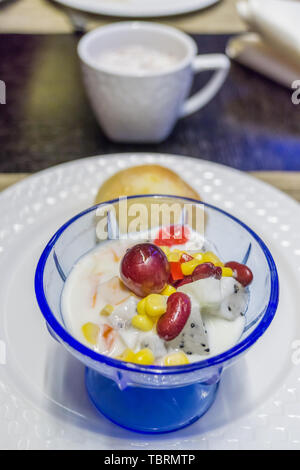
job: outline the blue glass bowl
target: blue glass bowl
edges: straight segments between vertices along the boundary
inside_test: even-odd
[[[35,290],[38,303],[50,332],[69,352],[86,365],[86,384],[89,396],[96,407],[101,413],[115,423],[128,429],[141,432],[154,433],[170,432],[187,426],[202,416],[214,402],[222,372],[226,368],[239,358],[259,339],[269,326],[277,310],[279,290],[277,270],[273,258],[263,241],[248,227],[241,221],[216,207],[194,200],[169,196],[152,195],[131,197],[129,202],[152,203],[177,202],[205,207],[205,235],[217,248],[221,259],[237,261],[248,264],[255,278],[250,286],[250,296],[246,316],[246,325],[242,336],[235,346],[221,354],[196,363],[174,367],[144,366],[124,362],[96,353],[75,339],[66,329],[61,311],[61,296],[65,281],[76,262],[85,254],[96,247],[97,242],[95,234],[96,226],[96,212],[102,205],[92,207],[74,217],[60,228],[45,247],[37,266],[35,278]],[[118,210],[119,200],[109,201]]]

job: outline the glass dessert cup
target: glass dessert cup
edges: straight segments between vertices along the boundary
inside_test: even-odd
[[[233,260],[247,264],[253,272],[254,279],[249,288],[249,301],[246,313],[246,323],[244,331],[239,341],[235,346],[219,355],[207,358],[200,362],[170,367],[154,366],[144,366],[121,361],[98,353],[87,347],[72,336],[65,327],[61,309],[61,296],[66,279],[76,262],[84,255],[106,240],[97,239],[96,234],[97,218],[95,213],[110,204],[119,213],[120,201],[116,200],[92,207],[77,215],[61,227],[45,247],[37,266],[35,278],[35,290],[38,303],[51,335],[86,366],[86,387],[91,400],[101,413],[115,423],[128,429],[141,432],[156,433],[170,432],[187,426],[201,417],[214,402],[223,370],[239,359],[263,334],[271,323],[277,309],[279,290],[277,270],[273,258],[263,241],[246,225],[231,215],[213,206],[194,200],[171,196],[150,195],[128,197],[129,206],[134,202],[145,205],[178,203],[182,205],[188,204],[196,208],[202,207],[205,214],[205,238],[216,246],[221,259],[226,261]],[[119,237],[115,223],[108,218],[108,229],[107,239]],[[185,211],[184,222],[192,226]]]

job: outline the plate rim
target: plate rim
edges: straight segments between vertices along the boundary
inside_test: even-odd
[[[201,11],[223,0],[195,0],[195,5],[185,6],[185,0],[182,0],[182,6],[175,8],[167,7],[156,10],[151,8],[143,12],[141,11],[136,13],[132,10],[122,6],[118,9],[112,8],[109,6],[102,5],[93,7],[79,5],[77,0],[54,0],[58,3],[66,7],[72,8],[77,11],[92,13],[106,16],[130,18],[156,18],[168,16],[177,16],[197,11]]]
[[[125,158],[137,155],[142,157],[153,156],[156,158],[165,158],[188,159],[203,164],[218,168],[229,173],[235,173],[250,181],[255,181],[255,183],[262,187],[266,187],[288,202],[294,204],[296,208],[300,211],[300,203],[289,195],[267,182],[261,180],[252,175],[251,172],[241,170],[224,164],[186,155],[168,153],[154,152],[131,152],[120,152],[108,154],[98,154],[60,163],[38,171],[33,173],[29,173],[25,178],[9,186],[0,192],[0,212],[1,210],[1,200],[11,192],[13,192],[17,189],[27,185],[30,182],[42,176],[65,167],[81,164],[88,161],[92,162],[101,158],[105,159],[114,158]],[[158,165],[164,166],[164,163],[157,162]],[[138,164],[130,165],[131,166],[138,166]]]
[[[61,169],[64,177],[68,167],[95,165],[101,158],[105,162],[99,166],[99,170],[109,164],[109,158],[125,159],[125,166],[115,166],[114,172],[132,166],[144,164],[156,164],[164,166],[168,165],[168,158],[184,161],[184,157],[180,155],[150,152],[128,152],[126,153],[121,153],[101,155],[97,155],[67,162],[45,169],[35,173],[21,181],[16,183],[0,193],[0,213],[5,201],[2,196],[8,197],[13,194],[18,188],[23,189],[30,185],[33,181],[41,179],[40,184],[44,181],[40,178],[50,173],[50,176]],[[193,162],[201,168],[203,165],[203,172],[208,172],[215,169],[216,171],[224,174],[224,178],[233,173],[237,178],[241,177],[246,181],[253,182],[258,187],[268,189],[268,198],[272,199],[272,193],[281,199],[277,201],[288,204],[288,210],[296,210],[300,208],[299,203],[292,198],[276,188],[269,184],[257,179],[251,174],[217,163],[192,157],[185,157],[188,161]],[[252,426],[257,423],[258,412],[261,406],[267,406],[274,402],[271,396],[252,411],[235,419],[233,423],[229,422],[214,431],[209,430],[205,431],[205,436],[212,445],[222,446],[226,437],[236,425],[242,426],[250,422]],[[51,415],[42,407],[38,407],[30,400],[23,396],[15,382],[6,381],[6,373],[1,379],[3,379],[4,384],[16,391],[21,400],[26,403],[26,407],[31,411],[35,410],[42,417],[51,423],[52,418],[56,422],[58,418]],[[102,439],[99,447],[109,450],[117,449],[122,440],[122,448],[130,449],[135,436],[125,438],[121,437],[113,439],[109,448]],[[252,440],[256,449],[264,448],[264,441],[260,434]],[[295,385],[295,380],[294,373],[291,372],[282,385]],[[197,448],[201,448],[201,436],[198,434],[189,440],[191,446],[197,441]],[[72,443],[68,432],[66,438],[61,441],[64,448],[69,448]],[[171,435],[165,442],[165,447],[158,447],[161,448],[171,449],[173,441]],[[295,447],[294,442],[289,438],[282,444],[291,449]],[[16,436],[7,437],[7,445],[13,444],[17,443]],[[148,449],[155,449],[159,443],[149,441],[149,445]],[[3,425],[5,430],[8,422],[4,416]],[[261,428],[265,430],[270,430],[268,423]],[[296,216],[294,222],[298,227],[300,222]],[[234,444],[232,445],[227,441],[227,448],[234,448]],[[22,190],[21,193],[16,195],[17,203],[22,194]],[[219,440],[218,435],[219,432],[226,435],[220,434],[221,441],[218,445]],[[246,441],[243,437],[242,442],[242,449]],[[152,158],[152,161],[146,161],[146,157]],[[282,387],[277,391],[283,393]],[[281,448],[280,442],[278,442],[278,448]],[[88,440],[84,448],[88,447]],[[296,403],[299,407],[299,398]],[[286,402],[283,395],[283,403]],[[44,446],[44,438],[41,438]],[[184,438],[178,437],[179,441]],[[0,393],[1,391],[1,380],[0,382]],[[251,419],[255,420],[253,425]],[[143,160],[138,159],[143,156]],[[68,427],[64,428],[67,432]],[[111,176],[107,173],[107,177]]]

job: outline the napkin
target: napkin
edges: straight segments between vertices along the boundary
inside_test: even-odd
[[[240,0],[237,4],[237,9],[239,14],[253,32],[232,38],[228,43],[226,51],[229,57],[236,60],[241,63],[290,88],[295,80],[300,80],[300,0]]]

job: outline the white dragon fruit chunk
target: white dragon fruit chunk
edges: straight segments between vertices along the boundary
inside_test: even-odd
[[[139,331],[131,327],[130,328],[122,329],[118,331],[119,336],[123,342],[126,348],[132,349],[133,351],[137,347],[139,339]]]
[[[183,292],[190,296],[194,297],[201,307],[213,308],[217,308],[220,304],[222,300],[221,284],[220,280],[211,277],[211,278],[202,279],[182,286],[178,288],[178,292]]]
[[[164,356],[167,352],[164,342],[155,332],[150,332],[145,334],[144,334],[142,339],[140,343],[140,347],[141,349],[146,348],[150,348],[156,358]]]
[[[216,316],[232,321],[236,319],[239,315],[243,315],[246,310],[248,299],[248,294],[241,284],[232,277],[224,277],[220,280],[209,278],[196,281],[178,288],[178,290],[187,294],[195,296],[201,307],[201,311],[206,314],[210,314]]]
[[[239,315],[244,315],[246,310],[248,298],[247,292],[240,283],[231,277],[225,277],[220,280],[221,301],[219,305],[211,306],[213,305],[207,305],[203,306],[203,312],[220,317],[230,321],[234,321]]]
[[[232,321],[240,316],[244,316],[246,312],[249,297],[246,289],[239,283],[235,281],[234,286],[234,291],[229,297],[225,298],[220,307],[219,312],[219,316],[225,319]]]
[[[192,354],[207,355],[210,353],[210,350],[207,333],[204,323],[202,319],[201,311],[199,305],[197,301],[191,299],[192,305],[191,313],[187,322],[181,333],[173,340],[168,342],[168,347],[181,350],[187,354],[188,356]]]
[[[129,298],[115,308],[112,313],[109,317],[109,321],[114,328],[118,330],[130,326],[132,317],[136,314],[136,309],[138,300],[135,296],[130,296]]]

